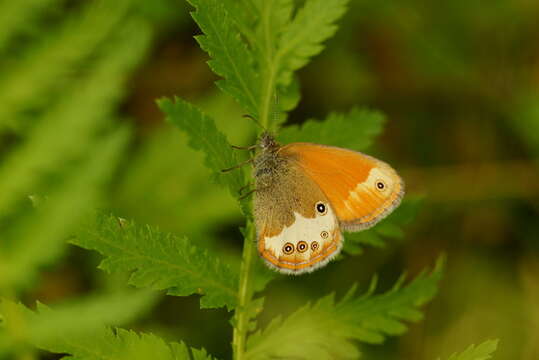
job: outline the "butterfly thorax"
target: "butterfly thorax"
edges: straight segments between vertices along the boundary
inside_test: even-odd
[[[254,158],[254,176],[256,181],[257,187],[269,187],[273,185],[276,179],[286,171],[286,159],[279,155],[280,146],[269,132],[264,132],[261,136],[259,141],[260,153]]]
[[[288,171],[286,165],[287,160],[280,156],[277,151],[264,150],[259,154],[257,155],[254,161],[254,176],[257,187],[269,187],[273,185],[278,178]]]

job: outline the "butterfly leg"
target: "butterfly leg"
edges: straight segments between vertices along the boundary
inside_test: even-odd
[[[220,172],[227,172],[241,167],[248,164],[252,163],[254,160],[254,158],[252,158],[248,160],[240,163],[232,167],[220,170],[222,171]]]
[[[239,195],[242,195],[243,191],[248,188],[252,186],[252,183],[250,183],[246,184],[247,185],[241,187],[238,191]]]
[[[244,147],[232,145],[230,145],[233,149],[244,150],[254,150],[256,149],[258,145],[255,145]]]
[[[240,190],[240,195],[239,200],[241,200],[245,198],[258,191],[269,188],[267,187],[257,188],[253,189],[242,195],[241,194],[242,190],[252,184],[247,184],[249,185],[245,186],[241,189]]]
[[[251,190],[246,193],[242,195],[237,199],[242,200],[246,198],[258,190],[259,189],[253,189]]]

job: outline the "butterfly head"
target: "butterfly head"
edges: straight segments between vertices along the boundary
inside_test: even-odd
[[[261,135],[259,141],[259,145],[263,152],[273,152],[277,150],[280,146],[279,145],[275,140],[274,136],[269,133],[268,131],[264,131]]]

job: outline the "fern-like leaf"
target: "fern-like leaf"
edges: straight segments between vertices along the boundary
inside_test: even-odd
[[[337,303],[332,295],[327,296],[312,304],[308,304],[284,320],[279,318],[271,322],[267,328],[252,335],[248,341],[247,351],[248,359],[292,358],[297,359],[355,359],[360,354],[351,341],[355,340],[375,344],[381,343],[388,335],[400,335],[406,331],[405,321],[419,321],[423,315],[417,308],[427,302],[435,295],[442,272],[443,260],[439,260],[432,274],[422,273],[408,285],[401,288],[402,279],[389,292],[373,296],[374,282],[367,293],[361,296],[355,296],[355,286]]]
[[[139,22],[135,21],[124,25],[129,32],[110,44],[116,46],[115,50],[105,54],[97,60],[88,76],[75,81],[69,97],[65,96],[41,116],[37,117],[40,121],[27,136],[27,140],[8,155],[0,165],[0,193],[5,194],[0,199],[0,215],[12,208],[17,201],[37,191],[36,189],[48,174],[61,168],[86,152],[91,144],[95,132],[111,121],[111,111],[121,93],[126,72],[138,62],[149,41],[149,29]],[[38,77],[31,77],[29,81],[43,85]],[[0,94],[0,104],[4,104],[4,100]],[[39,94],[27,94],[40,98]],[[0,111],[6,111],[6,107],[1,107]],[[10,114],[9,118],[15,118],[15,114]],[[31,84],[27,87],[36,90]],[[57,136],[60,132],[64,136]],[[35,176],[36,173],[43,176]]]
[[[1,236],[12,245],[4,248],[0,245],[1,251],[0,256],[0,290],[22,287],[34,279],[39,266],[49,262],[60,254],[64,248],[66,243],[65,239],[78,224],[83,221],[89,206],[96,206],[103,186],[108,180],[117,163],[118,157],[125,146],[129,133],[125,131],[118,131],[103,140],[94,143],[96,149],[88,160],[79,166],[74,168],[73,175],[66,178],[65,182],[56,188],[50,190],[49,199],[35,211],[12,221],[11,227]]]
[[[0,69],[0,125],[0,131],[5,127],[17,130],[25,127],[24,121],[29,122],[36,119],[36,116],[28,118],[20,115],[25,111],[51,107],[51,95],[61,94],[64,86],[69,83],[71,76],[82,68],[86,70],[88,66],[88,58],[97,54],[102,42],[116,30],[116,26],[132,26],[127,22],[122,23],[129,8],[129,0],[120,0],[113,2],[106,2],[98,6],[93,1],[83,7],[79,14],[71,16],[54,31],[47,32],[47,37],[37,44],[28,47],[16,62]],[[139,24],[139,29],[132,29],[135,41],[139,35],[142,41],[146,40],[148,35],[144,24]],[[141,58],[135,55],[138,49],[122,51],[118,49],[119,56],[123,53],[123,58],[134,55],[137,60]],[[116,83],[110,79],[101,85],[106,87]],[[125,69],[129,70],[128,64]]]
[[[228,142],[224,134],[217,129],[214,120],[192,105],[179,98],[175,98],[174,101],[167,99],[161,99],[158,103],[162,111],[166,113],[168,121],[172,123],[187,134],[189,138],[189,144],[193,149],[205,152],[205,165],[212,171],[214,179],[219,183],[228,187],[232,195],[238,197],[238,190],[242,187],[244,180],[244,173],[241,169],[237,169],[228,173],[223,173],[222,170],[237,165],[238,161],[236,154]]]
[[[40,303],[36,304],[39,315],[35,316],[21,304],[17,304],[4,299],[0,301],[0,312],[6,317],[6,332],[16,338],[10,339],[17,341],[16,337],[45,341],[49,341],[66,334],[85,333],[99,328],[105,325],[120,325],[128,323],[151,307],[158,298],[156,292],[144,291],[123,291],[112,294],[108,294],[79,299],[54,306],[54,310]],[[31,320],[31,324],[25,324],[25,320]],[[17,329],[23,329],[23,333],[18,332]]]
[[[295,17],[291,20],[293,2],[285,0],[275,1],[257,1],[260,20],[257,42],[254,47],[258,50],[257,58],[261,74],[261,96],[259,113],[261,122],[271,130],[275,130],[287,117],[283,115],[270,120],[271,114],[293,109],[299,99],[298,85],[294,83],[294,71],[306,65],[309,60],[323,49],[322,43],[335,33],[337,28],[334,23],[340,18],[345,11],[347,0],[307,0],[302,8],[298,10]],[[275,95],[281,95],[285,98],[282,105],[275,102]]]
[[[346,114],[338,113],[332,113],[323,121],[318,121],[313,119],[306,121],[302,126],[296,125],[283,128],[278,137],[279,141],[284,144],[292,142],[310,142],[333,146],[343,147],[359,151],[366,149],[372,144],[376,136],[382,132],[383,126],[385,119],[383,115],[377,111],[365,110],[355,108]]]
[[[293,20],[286,28],[281,36],[276,57],[278,63],[282,63],[282,67],[279,68],[277,83],[285,85],[289,84],[292,78],[293,72],[301,68],[308,62],[310,58],[320,53],[323,49],[322,43],[334,34],[337,29],[335,22],[345,13],[348,0],[307,0],[304,6],[298,12]]]
[[[449,360],[487,360],[492,358],[492,354],[497,350],[498,340],[488,340],[479,345],[473,345],[469,346],[466,350],[460,353],[456,353],[450,356]]]
[[[224,77],[217,84],[221,90],[235,98],[242,107],[251,115],[257,117],[258,113],[259,91],[259,81],[254,68],[254,60],[252,54],[240,37],[238,31],[223,2],[219,0],[188,0],[197,10],[191,15],[205,34],[195,37],[200,45],[212,58],[208,63],[211,69],[218,75]]]
[[[203,295],[200,302],[202,308],[215,308],[225,306],[231,310],[236,304],[238,275],[209,253],[194,246],[185,238],[162,232],[155,228],[148,226],[137,226],[134,222],[122,220],[112,216],[98,215],[95,222],[72,241],[76,245],[89,249],[96,250],[106,257],[98,267],[108,272],[124,271],[132,272],[129,283],[138,287],[149,287],[160,290],[165,289],[169,295],[184,296],[195,294]]]
[[[4,301],[2,305],[6,326],[23,326],[28,332],[25,337],[25,341],[43,350],[61,354],[70,354],[63,359],[92,360],[145,360],[149,359],[170,360],[209,360],[214,359],[203,350],[190,349],[183,343],[173,343],[167,344],[163,339],[151,334],[138,334],[132,331],[102,326],[94,326],[90,329],[70,331],[55,330],[54,325],[56,321],[56,311],[47,309],[41,306],[36,313],[21,305]],[[40,327],[49,321],[50,333],[44,334],[40,331],[36,333],[34,329]],[[78,315],[71,320],[76,322]]]

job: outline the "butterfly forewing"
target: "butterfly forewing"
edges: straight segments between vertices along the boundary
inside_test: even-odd
[[[383,162],[361,153],[346,149],[307,143],[293,143],[280,148],[281,156],[293,158],[307,176],[315,182],[328,199],[333,208],[343,230],[354,231],[369,228],[385,217],[398,206],[404,193],[404,185],[402,180],[390,166]]]

